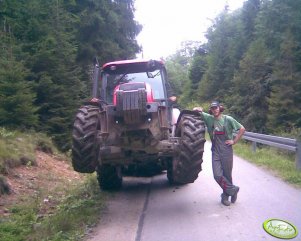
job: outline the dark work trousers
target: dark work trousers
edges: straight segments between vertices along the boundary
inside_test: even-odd
[[[232,182],[233,155],[233,150],[231,145],[226,145],[225,142],[227,140],[226,136],[225,127],[223,132],[213,133],[214,134],[214,138],[212,142],[212,166],[214,178],[223,190],[223,193],[229,196],[231,196],[235,194],[235,187]]]

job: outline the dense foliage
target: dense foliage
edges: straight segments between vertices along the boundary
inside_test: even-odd
[[[249,0],[244,2],[243,8],[230,13],[226,8],[215,20],[207,32],[207,42],[198,48],[189,64],[189,80],[183,80],[189,82],[183,90],[181,101],[186,105],[191,101],[206,104],[215,98],[226,105],[227,111],[236,117],[246,126],[248,131],[252,131],[272,134],[282,132],[292,133],[301,129],[301,0]],[[183,72],[187,72],[187,64],[182,66]],[[173,57],[172,61],[177,60]]]
[[[50,134],[61,149],[67,151],[70,147],[70,133],[75,112],[84,99],[90,95],[91,83],[91,67],[94,57],[98,56],[101,64],[108,61],[133,58],[140,50],[136,38],[142,27],[134,20],[134,0],[1,0],[0,6],[0,126],[15,128],[32,128]],[[206,35],[207,43],[201,43],[190,41],[184,43],[181,49],[167,59],[166,63],[172,86],[179,97],[179,105],[191,107],[196,102],[205,106],[214,98],[225,104],[227,111],[237,118],[251,131],[267,133],[291,132],[300,130],[301,126],[301,0],[246,0],[242,8],[230,13],[227,8],[215,18]]]
[[[70,131],[73,120],[74,113],[84,98],[90,95],[90,72],[94,57],[97,56],[101,64],[105,62],[123,58],[132,58],[140,50],[135,38],[142,28],[134,19],[134,13],[133,0],[50,0],[46,1],[40,0],[1,0],[0,6],[0,125],[15,128],[33,128],[50,134],[61,149],[66,151],[70,146]]]

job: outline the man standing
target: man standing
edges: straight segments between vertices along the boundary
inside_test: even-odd
[[[233,150],[232,145],[236,144],[244,133],[245,129],[240,123],[230,116],[222,114],[224,108],[217,101],[213,101],[210,106],[209,114],[204,112],[201,107],[196,107],[192,109],[195,111],[201,112],[209,133],[212,144],[212,162],[213,174],[216,181],[219,184],[223,191],[221,195],[221,203],[226,206],[230,206],[229,196],[231,196],[231,202],[234,203],[237,199],[237,195],[239,190],[238,186],[233,185],[232,180],[233,156]],[[234,139],[233,131],[238,131],[237,135],[236,135]]]

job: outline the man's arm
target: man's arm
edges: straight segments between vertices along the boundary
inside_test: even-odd
[[[194,106],[193,111],[203,112],[203,108],[201,107],[195,107]]]
[[[165,81],[166,88],[167,94],[168,99],[173,102],[174,102],[178,99],[177,98],[171,86],[169,81]]]
[[[193,111],[196,111],[200,113],[204,121],[206,126],[207,126],[207,130],[211,140],[213,139],[213,127],[212,129],[213,125],[214,117],[211,115],[205,112],[204,112],[202,107],[195,107],[194,106]]]
[[[245,131],[245,129],[242,125],[234,139],[232,140],[227,140],[225,143],[228,145],[233,145],[237,143],[241,138]]]
[[[240,140],[242,136],[245,132],[245,128],[242,126],[239,130],[236,136],[233,141],[234,141],[234,145],[235,144]]]

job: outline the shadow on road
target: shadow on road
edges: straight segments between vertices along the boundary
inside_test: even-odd
[[[140,192],[144,192],[150,189],[153,191],[162,190],[174,190],[185,186],[187,185],[173,185],[169,184],[167,177],[166,172],[162,172],[161,174],[150,177],[139,177],[127,176],[123,177],[123,184],[121,189],[114,192],[118,192],[136,194]]]

